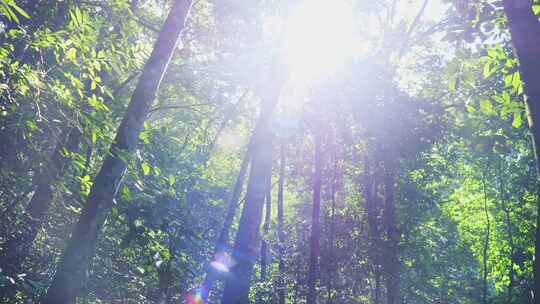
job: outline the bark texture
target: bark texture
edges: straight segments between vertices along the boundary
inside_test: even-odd
[[[262,97],[262,108],[260,117],[248,148],[251,154],[251,165],[246,196],[232,253],[235,263],[225,281],[222,300],[223,304],[247,304],[254,262],[257,260],[258,252],[257,248],[260,240],[260,228],[263,206],[266,193],[266,181],[271,169],[271,153],[272,147],[270,127],[270,118],[279,99],[282,87],[285,79],[281,69],[279,57],[268,72],[267,86],[259,93]]]
[[[160,33],[133,94],[126,113],[119,127],[114,141],[107,156],[94,181],[85,206],[60,261],[51,285],[45,297],[42,301],[43,304],[63,304],[74,303],[76,298],[83,286],[89,265],[94,252],[98,235],[101,228],[112,207],[113,201],[127,167],[126,159],[135,151],[138,143],[138,137],[150,107],[157,94],[161,82],[175,49],[192,4],[192,0],[176,0],[173,5]]]
[[[265,110],[265,112],[261,112],[249,142],[248,147],[235,184],[234,189],[228,204],[228,208],[222,229],[219,236],[214,249],[214,257],[226,250],[229,244],[229,236],[232,223],[236,214],[244,184],[244,182],[248,167],[251,160],[251,149],[255,140],[268,121],[268,110]],[[200,288],[201,297],[203,301],[207,301],[214,283],[220,278],[220,274],[214,268],[209,266],[207,269],[207,273],[204,281]]]
[[[532,10],[532,2],[529,0],[503,0],[504,11],[507,17],[512,40],[519,62],[519,69],[525,85],[525,92],[527,96],[527,104],[529,111],[529,127],[531,131],[536,160],[537,170],[537,178],[540,184],[539,144],[540,144],[540,113],[540,22],[537,16],[535,16]],[[537,215],[536,230],[534,274],[533,301],[536,304],[540,304],[540,216]],[[537,200],[537,210],[540,211],[540,199]],[[540,195],[540,189],[538,191]]]
[[[248,303],[248,296],[251,283],[251,278],[254,264],[257,259],[258,253],[258,247],[260,236],[259,230],[261,222],[262,212],[264,200],[266,195],[267,179],[271,166],[271,147],[270,133],[267,127],[257,132],[252,148],[252,162],[245,202],[240,221],[232,253],[232,257],[235,264],[231,269],[230,273],[227,277],[223,294],[222,303],[227,304],[243,304]]]

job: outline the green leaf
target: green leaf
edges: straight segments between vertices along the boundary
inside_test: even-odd
[[[449,76],[448,83],[448,87],[449,91],[454,92],[456,89],[457,80],[456,77],[452,76],[450,78]]]
[[[491,102],[487,99],[482,99],[480,102],[480,111],[484,114],[489,116],[493,116],[497,114]]]
[[[30,19],[30,16],[21,8],[14,2],[12,3],[9,4],[9,5],[22,16],[28,19]]]
[[[168,179],[168,183],[171,187],[176,181],[176,177],[172,175],[169,175],[167,181]]]
[[[491,61],[487,61],[483,68],[483,73],[484,79],[486,79],[490,77],[494,69],[491,68],[492,63]]]
[[[27,128],[32,131],[37,130],[38,128],[38,127],[35,122],[31,120],[27,120],[26,123]]]
[[[522,85],[521,80],[520,73],[518,72],[514,72],[512,76],[512,83],[511,81],[512,86],[515,90],[519,92],[521,85]]]
[[[508,87],[512,86],[513,78],[513,74],[508,74],[510,75],[506,75],[504,78],[505,87]]]
[[[540,4],[533,4],[532,9],[535,15],[536,15],[540,14]]]
[[[144,175],[148,175],[150,173],[151,167],[147,162],[143,162],[141,165],[142,170]]]
[[[12,9],[8,4],[4,3],[0,3],[2,6],[0,7],[1,9],[0,11],[10,20],[15,21],[18,25],[20,22],[20,21],[16,14],[14,13]]]
[[[466,109],[469,113],[473,113],[477,111],[476,110],[472,105],[466,105]]]
[[[122,189],[121,196],[121,198],[125,201],[127,201],[131,200],[132,195],[128,187],[124,185]]]
[[[497,103],[504,104],[505,102],[504,98],[498,95],[496,95],[492,97]]]
[[[502,96],[505,106],[506,105],[510,104],[511,100],[511,96],[510,95],[507,91],[503,91]]]
[[[150,142],[150,132],[148,131],[144,131],[139,134],[139,139],[145,144],[149,144]]]
[[[77,57],[77,50],[74,48],[69,48],[65,54],[65,58],[70,61],[75,61]]]
[[[84,20],[83,19],[82,13],[81,12],[79,8],[77,8],[79,7],[75,8],[75,17],[78,25],[82,25]]]
[[[109,108],[105,104],[100,96],[99,98],[94,94],[88,98],[88,103],[94,108],[97,110],[109,112]]]
[[[522,116],[521,111],[514,111],[513,116],[512,127],[516,128],[516,129],[521,127],[522,123]]]

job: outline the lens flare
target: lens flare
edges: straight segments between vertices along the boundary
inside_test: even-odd
[[[191,293],[187,294],[186,298],[186,302],[189,304],[204,304],[204,302],[200,294],[200,292],[195,292],[197,293]]]

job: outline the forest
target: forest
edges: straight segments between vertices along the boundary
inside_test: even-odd
[[[540,0],[4,0],[0,0],[0,303],[79,304],[204,304],[283,304],[287,303],[328,304],[540,304],[540,163]]]

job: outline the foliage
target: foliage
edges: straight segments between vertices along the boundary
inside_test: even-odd
[[[366,48],[333,72],[306,80],[287,77],[272,117],[273,167],[271,196],[274,204],[269,232],[261,236],[270,247],[267,281],[259,281],[260,265],[256,265],[250,291],[251,300],[262,294],[263,303],[277,303],[280,287],[284,285],[287,303],[305,303],[309,258],[315,131],[322,130],[322,191],[320,271],[317,289],[320,303],[381,303],[392,287],[387,264],[396,257],[401,303],[528,303],[534,282],[533,263],[538,197],[534,153],[528,133],[528,113],[524,103],[524,86],[499,1],[445,1],[445,13],[440,21],[420,16],[417,23],[397,12],[396,1],[353,1],[356,28]],[[280,27],[268,20],[294,9],[296,2],[196,0],[182,38],[182,49],[176,52],[139,136],[139,147],[134,156],[124,155],[128,168],[98,243],[85,286],[78,303],[192,303],[203,280],[228,209],[227,203],[243,158],[257,139],[257,118],[275,83],[273,69],[286,73],[290,67],[278,59],[284,51],[279,29],[268,36],[266,27]],[[0,301],[8,303],[37,303],[47,290],[64,246],[86,203],[91,186],[124,115],[135,85],[172,1],[152,0],[64,1],[1,0],[0,5],[0,181],[0,251],[32,224],[25,214],[39,183],[47,179],[53,192],[50,208],[19,272],[12,272],[9,265],[0,265]],[[283,244],[279,240],[276,200],[278,193],[277,179],[285,178]],[[63,169],[52,177],[55,149],[61,150]],[[243,195],[232,225],[232,236],[239,228],[239,215],[246,201]],[[223,286],[220,282],[210,293],[209,303],[218,303]],[[279,270],[280,247],[284,251],[285,272]],[[287,164],[282,177],[278,169],[283,158]],[[538,16],[538,2],[531,7]]]

